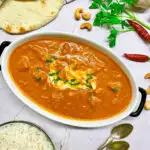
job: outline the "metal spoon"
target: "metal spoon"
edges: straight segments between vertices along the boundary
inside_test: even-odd
[[[125,141],[117,141],[113,142],[109,144],[106,146],[106,150],[128,150],[129,148],[129,143],[128,143]]]
[[[111,134],[105,142],[98,150],[102,150],[107,146],[105,145],[109,145],[108,144],[113,142],[113,140],[117,140],[122,139],[126,137],[132,132],[133,128],[134,127],[130,124],[122,124],[120,125],[119,125],[113,128],[111,132]]]

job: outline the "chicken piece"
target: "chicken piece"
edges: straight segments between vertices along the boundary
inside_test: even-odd
[[[30,62],[28,56],[22,56],[19,61],[17,65],[17,69],[20,71],[25,71],[29,69],[30,67]]]
[[[66,62],[58,60],[55,61],[56,65],[54,66],[56,66],[56,70],[61,70],[65,68],[65,67],[69,65],[66,63]]]
[[[76,53],[81,52],[81,50],[79,46],[78,45],[78,44],[72,42],[70,43],[69,43],[71,51],[71,54],[75,54]]]
[[[71,50],[70,49],[69,43],[63,43],[60,49],[60,55],[65,55],[70,54]]]
[[[100,104],[102,101],[102,100],[95,96],[91,95],[89,98],[90,103],[92,106],[96,106]]]
[[[90,66],[88,62],[84,60],[80,57],[76,57],[71,59],[72,64],[74,64],[74,65],[73,69],[76,70],[85,70],[89,68]]]
[[[65,69],[62,69],[59,74],[59,77],[64,80],[68,79],[67,78]]]
[[[105,65],[105,62],[104,62],[96,57],[96,56],[92,54],[92,55],[89,56],[89,63],[91,68],[93,68],[93,73],[97,73],[98,72],[105,67],[106,63]]]
[[[69,65],[71,62],[71,56],[70,55],[67,55],[63,56],[59,56],[57,60],[67,63]]]
[[[118,87],[119,89],[121,87],[121,83],[119,82],[109,82],[108,84],[108,88],[109,86],[112,90]]]
[[[72,42],[73,43],[69,43],[65,42],[66,43],[63,43],[60,49],[60,55],[74,54],[80,51],[80,49],[78,45]]]
[[[42,70],[37,67],[31,67],[29,71],[32,76],[37,82],[41,83],[45,83],[47,80],[47,74]]]
[[[45,61],[50,58],[50,55],[48,53],[48,49],[46,48],[41,47],[38,45],[29,45],[29,46],[32,50],[33,51],[35,52],[40,60]]]
[[[58,91],[54,91],[53,93],[52,91],[52,99],[54,99],[58,101],[62,99],[63,99],[64,96],[62,92]]]
[[[103,94],[104,92],[105,91],[101,88],[97,88],[99,89],[96,89],[95,93],[98,94]]]

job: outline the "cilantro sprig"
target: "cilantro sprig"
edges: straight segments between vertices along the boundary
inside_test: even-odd
[[[40,82],[42,78],[40,77],[39,77],[35,79],[37,80],[35,81]]]
[[[121,88],[119,86],[115,86],[117,87],[111,89],[115,92],[116,92]]]
[[[87,74],[88,78],[86,80],[86,86],[91,89],[93,88],[92,85],[89,84],[89,80],[93,78],[93,75],[91,74]]]
[[[59,71],[53,73],[49,73],[49,76],[54,76],[59,74],[60,73],[60,69]]]
[[[99,9],[99,10],[95,17],[93,24],[95,26],[103,26],[107,27],[110,31],[110,33],[108,37],[107,37],[109,44],[110,47],[114,47],[116,45],[116,41],[119,34],[125,32],[133,31],[134,29],[128,24],[127,19],[129,19],[135,21],[140,24],[146,28],[150,30],[150,26],[144,23],[137,18],[132,11],[132,5],[136,3],[137,3],[138,0],[93,0],[91,6],[88,8],[93,9]]]
[[[56,83],[62,79],[59,77],[55,78],[57,79],[53,79],[53,82]]]

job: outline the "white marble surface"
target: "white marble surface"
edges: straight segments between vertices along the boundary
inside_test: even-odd
[[[76,128],[57,123],[41,116],[26,106],[12,94],[5,83],[0,72],[0,123],[12,120],[25,120],[30,121],[39,125],[46,130],[49,135],[52,139],[56,147],[56,150],[96,150],[104,141],[109,134],[110,130],[114,125],[109,126],[101,128],[93,129],[86,129]],[[63,7],[57,19],[56,19],[51,23],[40,29],[33,32],[48,31],[57,31],[73,33],[87,38],[107,47],[106,37],[108,33],[108,31],[102,28],[94,28],[92,32],[82,31],[79,28],[79,26],[82,21],[76,22],[73,17],[73,11],[78,7],[84,7],[87,11],[90,4],[90,0],[78,0]],[[131,145],[130,150],[149,150],[150,128],[150,111],[143,110],[142,114],[138,118],[134,118],[128,117],[122,121],[118,122],[117,124],[125,122],[126,123],[130,123],[134,125],[134,130],[132,134],[126,139]],[[121,56],[124,52],[141,53],[150,55],[150,50],[146,44],[135,34],[137,33],[130,32],[119,36],[116,47],[111,50],[116,54]],[[150,71],[149,62],[145,63],[137,63],[124,60],[124,61],[132,72],[137,84],[138,85],[145,88],[149,86],[150,81],[144,80],[144,74]],[[24,35],[15,36],[17,35],[10,35],[0,30],[0,43],[4,40],[8,40],[12,41]],[[150,12],[146,12],[147,13],[137,15],[144,21],[150,19]]]

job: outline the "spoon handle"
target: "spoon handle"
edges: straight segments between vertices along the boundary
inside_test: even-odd
[[[112,142],[113,140],[112,136],[111,136],[97,149],[99,150],[103,150],[106,146],[108,144]]]

